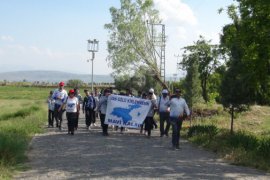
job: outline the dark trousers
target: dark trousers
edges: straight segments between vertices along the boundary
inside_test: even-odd
[[[49,109],[48,112],[48,126],[53,126],[54,118],[54,111]]]
[[[160,134],[161,136],[165,135],[169,135],[168,134],[170,127],[170,121],[169,112],[161,112],[159,113],[160,121]],[[164,124],[166,121],[166,127],[164,131]]]
[[[90,122],[90,126],[93,122],[94,124],[95,115],[95,111],[92,109],[89,110]]]
[[[62,120],[63,110],[58,111],[60,107],[60,105],[56,104],[55,105],[54,115],[56,123],[56,127],[57,127],[61,128]]]
[[[93,113],[93,121],[91,122],[95,123],[96,121],[97,115],[96,111],[93,111],[94,115]]]
[[[103,132],[103,135],[108,135],[108,125],[104,123],[105,121],[105,114],[102,114],[101,112],[100,116],[101,124]]]
[[[155,124],[153,117],[146,117],[145,122],[145,131],[147,131],[149,137],[150,135],[151,137],[151,131],[153,128],[154,122]]]
[[[68,132],[71,132],[72,135],[74,132],[75,127],[76,125],[76,121],[78,114],[79,113],[74,112],[76,113],[72,112],[67,112],[66,115],[68,123]]]
[[[173,131],[172,136],[172,145],[175,147],[179,147],[180,135],[180,131],[182,127],[182,121],[183,123],[182,119],[177,118],[173,117],[170,117],[170,121],[172,126]]]
[[[87,127],[89,127],[91,123],[90,114],[90,113],[89,109],[86,109],[85,112],[85,122]]]

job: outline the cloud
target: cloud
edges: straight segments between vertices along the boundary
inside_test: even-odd
[[[178,38],[183,39],[181,40],[186,40],[187,38],[187,30],[183,27],[180,26],[176,28],[177,34],[176,34]]]
[[[180,1],[182,0],[154,0],[155,5],[160,12],[160,15],[163,21],[164,20],[166,22],[171,22],[177,25],[178,26],[184,24],[193,25],[197,25],[197,20],[191,8],[186,4],[182,2]]]
[[[0,40],[5,41],[13,42],[14,40],[14,38],[12,36],[8,35],[2,35],[1,37],[0,35]]]

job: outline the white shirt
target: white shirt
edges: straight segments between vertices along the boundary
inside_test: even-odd
[[[168,106],[166,104],[170,101],[168,96],[164,98],[163,96],[159,97],[158,102],[159,113],[160,112],[167,112]]]
[[[173,98],[165,105],[170,106],[170,117],[179,117],[179,116],[184,114],[185,111],[188,116],[190,115],[190,112],[185,100],[186,99],[181,98],[181,97],[179,98],[175,97],[177,98]]]
[[[64,89],[60,91],[59,89],[56,89],[53,94],[52,96],[54,100],[55,98],[55,104],[62,105],[65,101],[68,95],[67,94],[66,90],[64,90]]]
[[[73,97],[73,98],[68,97],[67,99],[66,106],[66,112],[77,112],[77,106],[79,103],[79,101],[77,97]]]

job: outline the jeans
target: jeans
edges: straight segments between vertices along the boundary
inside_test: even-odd
[[[180,119],[176,117],[170,117],[170,121],[172,126],[173,131],[172,136],[172,143],[173,147],[179,147],[180,135],[180,131],[182,127],[182,121],[183,123],[182,119]]]
[[[89,127],[91,123],[90,114],[89,109],[85,109],[85,122],[87,127]]]
[[[169,135],[168,134],[170,127],[169,112],[161,112],[159,113],[160,121],[160,134],[161,136],[165,135]],[[166,120],[166,127],[164,131],[164,124]]]

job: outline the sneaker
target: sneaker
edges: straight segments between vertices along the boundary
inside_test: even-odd
[[[91,126],[88,126],[88,130],[91,130]]]
[[[97,126],[96,123],[92,123],[94,124],[92,125],[96,127]]]

